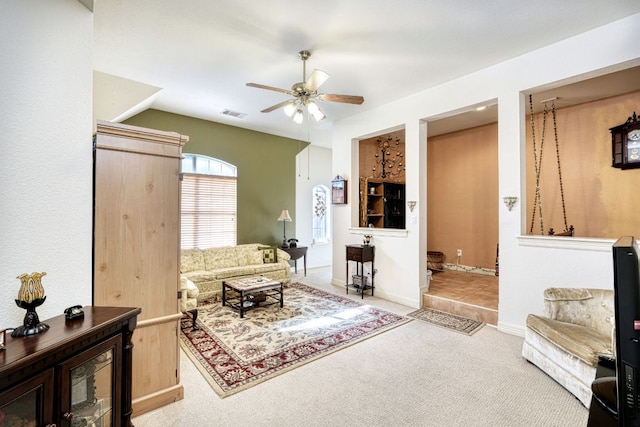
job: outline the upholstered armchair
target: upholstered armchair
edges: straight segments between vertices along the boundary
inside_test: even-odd
[[[592,394],[591,385],[594,379],[599,355],[613,356],[615,351],[614,316],[614,297],[613,290],[564,288],[549,288],[544,291],[544,315],[529,314],[526,321],[525,338],[522,351],[523,356],[542,370],[573,394],[585,405],[589,409]]]
[[[196,323],[197,318],[198,314],[197,305],[197,298],[199,294],[199,290],[195,284],[190,280],[183,276],[181,276],[180,282],[181,286],[181,290],[180,307],[181,312],[186,313],[190,313],[192,317],[192,330],[197,330]]]

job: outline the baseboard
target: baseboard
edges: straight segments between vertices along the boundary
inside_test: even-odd
[[[420,309],[420,301],[396,296],[396,295],[386,293],[380,290],[376,286],[375,296],[392,302],[413,308]],[[365,298],[366,300],[366,293]]]
[[[334,278],[331,279],[331,284],[335,286],[339,286],[344,288],[346,284],[345,280],[338,279]]]
[[[498,331],[506,333],[524,338],[525,334],[525,326],[507,323],[506,322],[498,321],[497,327]]]
[[[495,276],[496,271],[497,270],[483,267],[469,266],[461,264],[457,264],[445,263],[444,266],[446,270],[458,271],[463,272],[486,275]]]
[[[377,286],[374,291],[374,296],[383,299],[399,304],[414,308],[420,308],[420,301],[401,297],[391,294],[389,294],[383,291]],[[342,288],[344,291],[346,282],[343,280],[332,278],[331,280],[331,284],[338,287]],[[366,296],[370,293],[365,293],[365,300]]]
[[[156,409],[184,398],[184,387],[180,384],[137,398],[132,401],[132,407],[133,411],[132,416],[135,417],[150,411]]]

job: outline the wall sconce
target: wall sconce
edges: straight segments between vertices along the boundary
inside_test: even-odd
[[[515,196],[505,196],[504,198],[503,196],[503,201],[508,210],[511,211],[516,202],[518,198]]]
[[[414,209],[416,205],[416,201],[408,201],[407,203],[411,212],[413,212]]]

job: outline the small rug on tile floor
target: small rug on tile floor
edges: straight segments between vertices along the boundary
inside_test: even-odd
[[[253,309],[245,313],[241,320],[238,312],[219,302],[198,306],[197,331],[192,331],[191,318],[185,315],[181,321],[180,343],[185,352],[220,397],[224,398],[314,360],[412,320],[408,318],[347,298],[298,283],[294,283],[284,288],[284,306],[281,310],[277,304]]]
[[[468,335],[472,335],[483,327],[486,323],[479,321],[470,319],[453,314],[447,313],[426,307],[410,313],[406,316],[419,320],[444,328]]]

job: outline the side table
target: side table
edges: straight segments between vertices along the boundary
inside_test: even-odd
[[[307,247],[301,246],[303,247],[285,248],[279,248],[289,254],[291,258],[294,262],[295,273],[297,273],[297,260],[303,257],[304,267],[304,276],[306,276],[306,261]]]
[[[364,298],[364,292],[368,290],[371,292],[371,296],[374,296],[374,265],[375,247],[368,245],[346,245],[346,293],[348,294],[349,288],[355,289],[356,291],[361,293],[361,297]],[[368,278],[364,274],[364,268],[363,264],[366,262],[371,262],[371,284],[367,284],[366,279]],[[349,262],[351,261],[356,263],[356,275],[353,276],[353,283],[349,283]],[[359,279],[359,283],[356,283],[356,279]]]

